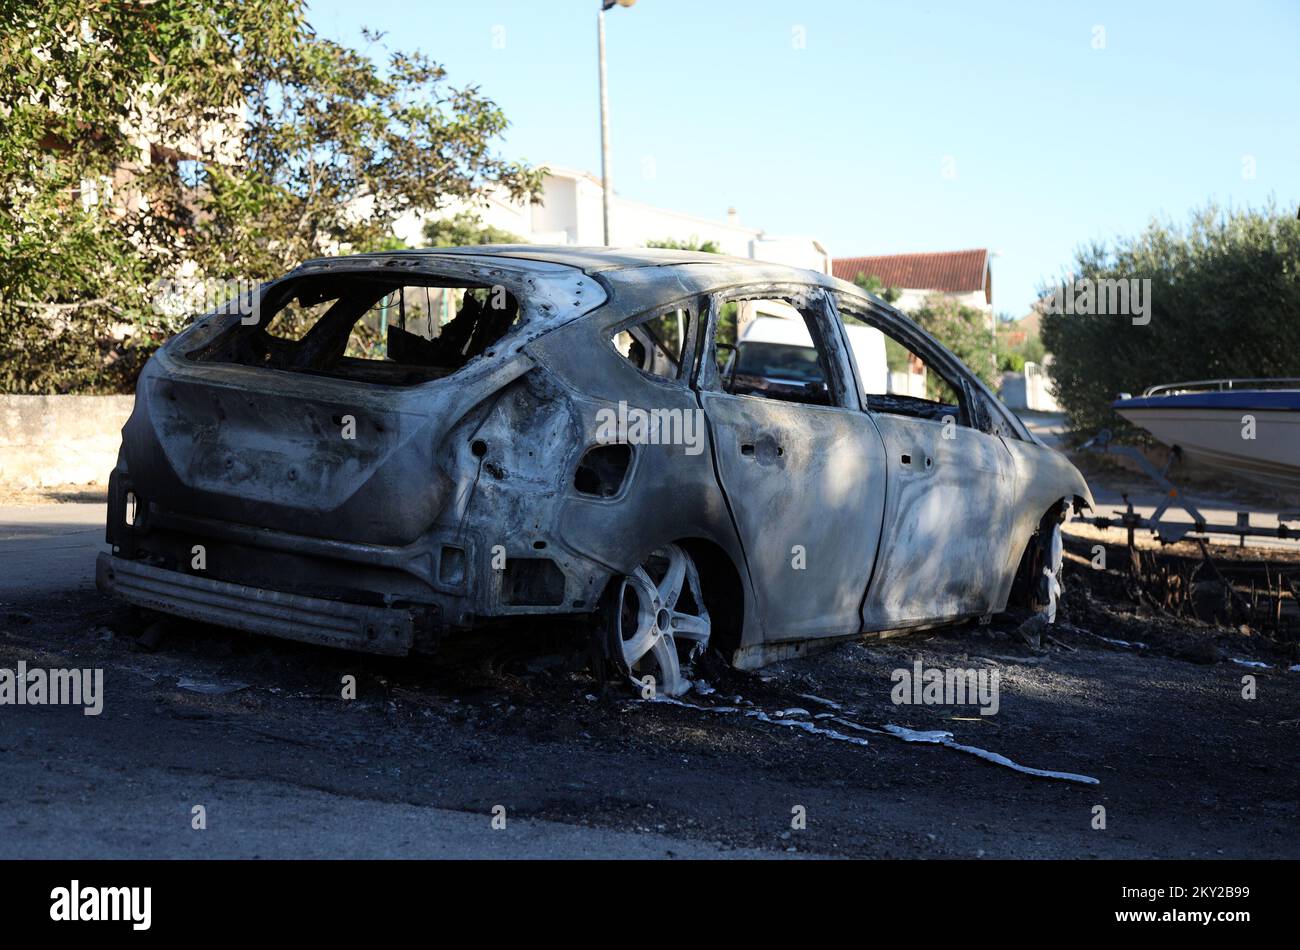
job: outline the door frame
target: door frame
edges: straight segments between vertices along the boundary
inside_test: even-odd
[[[823,287],[793,282],[754,284],[717,288],[705,293],[700,313],[696,370],[692,383],[710,431],[710,443],[715,453],[725,452],[724,444],[705,405],[706,397],[717,397],[732,400],[757,400],[758,405],[794,407],[817,413],[840,413],[842,421],[858,429],[875,447],[874,457],[879,467],[879,504],[872,509],[864,499],[861,510],[864,518],[875,523],[875,544],[852,590],[853,609],[843,615],[850,628],[819,634],[808,631],[771,630],[766,616],[759,618],[764,641],[799,641],[828,637],[857,635],[861,630],[861,609],[879,553],[888,475],[884,441],[870,413],[864,412],[844,333],[833,325],[838,318],[829,293]],[[738,299],[792,301],[803,314],[821,362],[831,400],[831,405],[803,404],[756,395],[728,393],[723,386],[714,345],[721,304]],[[724,478],[724,461],[715,454],[716,473],[745,559],[745,568],[757,603],[763,599],[761,578],[756,578],[753,554],[746,541],[754,542],[737,511]]]
[[[912,322],[870,300],[857,298],[838,290],[831,297],[845,345],[851,350],[842,313],[847,311],[918,356],[951,387],[957,391],[959,402],[955,424],[991,451],[1001,462],[1007,478],[1012,479],[1004,505],[1014,510],[1019,494],[1014,456],[1007,444],[1001,417],[988,403],[989,396],[971,382],[971,373],[956,357]],[[924,432],[941,423],[937,420],[892,413],[883,413],[871,408],[860,379],[855,376],[856,386],[864,413],[875,420],[878,416],[901,420],[919,426],[917,432]],[[889,469],[886,509],[882,532],[890,526],[889,516],[894,509],[894,496],[902,487],[903,474],[895,469],[898,462],[887,446],[887,465]],[[880,624],[867,624],[867,611],[872,602],[873,589],[869,584],[864,593],[862,607],[864,628],[876,628]],[[910,618],[903,626],[922,625],[959,618],[945,616],[936,619]],[[872,573],[872,583],[880,582],[883,553],[878,553]],[[960,616],[978,616],[982,611],[974,611]],[[856,361],[850,361],[850,367],[856,375]]]

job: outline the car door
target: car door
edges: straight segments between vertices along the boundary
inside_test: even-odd
[[[784,296],[774,292],[714,294],[710,299],[696,386],[711,434],[717,473],[741,540],[766,640],[798,639],[856,633],[860,628],[860,603],[879,545],[886,490],[884,445],[871,418],[860,410],[841,335],[832,331],[826,297],[819,288],[799,287]],[[744,310],[759,301],[784,303],[787,319],[802,320],[818,358],[810,363],[805,354],[771,351],[768,371],[754,353],[748,355],[743,387],[719,368],[730,365]],[[814,373],[819,366],[821,377],[804,380],[802,394],[791,380],[791,372]]]
[[[865,308],[855,311],[853,302],[836,301],[847,326],[857,321],[869,322],[892,340],[897,367],[886,374],[888,392],[863,391],[863,399],[884,443],[888,475],[880,554],[861,609],[864,630],[884,630],[991,612],[1002,607],[1006,577],[1004,550],[1012,530],[1015,484],[1014,459],[996,433],[982,431],[978,395],[954,363],[916,331],[898,334]]]
[[[863,606],[863,628],[880,630],[995,611],[1003,579],[1002,549],[1010,529],[1008,517],[1014,477],[1010,456],[1000,439],[962,426],[950,426],[944,422],[876,413],[875,420],[885,445],[889,476],[883,528],[885,543]]]

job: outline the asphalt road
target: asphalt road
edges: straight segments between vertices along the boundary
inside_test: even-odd
[[[750,674],[709,667],[699,673],[713,687],[688,694],[685,705],[641,701],[620,685],[601,686],[586,673],[580,630],[527,627],[453,644],[433,659],[394,660],[349,654],[181,623],[154,645],[140,642],[141,621],[93,590],[93,555],[102,545],[99,504],[0,508],[0,665],[104,670],[104,709],[98,717],[68,707],[0,705],[0,857],[583,857],[847,856],[860,857],[1300,857],[1300,678],[1293,649],[1267,636],[1152,613],[1127,601],[1120,573],[1085,570],[1087,551],[1067,565],[1064,627],[1039,650],[1024,644],[1010,619],[839,647]],[[926,666],[1000,674],[1000,709],[991,717],[958,705],[895,705],[892,676],[920,661]],[[1028,775],[954,747],[904,741],[885,727],[951,732],[956,742],[1032,768],[1096,778],[1097,785]],[[339,684],[356,676],[357,698],[344,699]],[[205,808],[206,829],[191,828],[193,806]],[[1242,696],[1242,676],[1257,678],[1257,696]],[[506,828],[491,826],[497,805],[505,808]],[[1107,828],[1094,827],[1097,806],[1105,808]]]
[[[751,849],[726,849],[715,843],[684,840],[660,834],[515,818],[507,810],[493,827],[494,815],[339,794],[286,782],[141,767],[125,780],[117,770],[56,756],[16,762],[2,770],[12,788],[39,789],[44,803],[25,817],[15,812],[0,816],[4,834],[0,858],[134,859],[149,858],[275,859],[283,858],[438,859],[516,858],[521,859],[618,858],[626,859],[772,857],[774,852]],[[195,828],[192,802],[203,807],[203,829]]]
[[[95,555],[108,547],[103,540],[107,505],[100,503],[65,503],[56,504],[0,505],[0,601],[16,595],[25,596],[34,593],[93,589]]]
[[[583,857],[664,858],[764,857],[772,853],[641,832],[517,818],[505,812],[504,825],[489,812],[478,814],[431,806],[347,796],[276,780],[182,773],[142,765],[126,777],[119,769],[48,747],[31,756],[6,755],[0,771],[0,858],[204,857],[217,858],[350,857],[372,858]],[[0,505],[0,609],[18,604],[43,615],[40,597],[60,601],[79,596],[94,604],[94,561],[98,552],[109,549],[104,541],[105,504],[83,503]],[[15,751],[15,722],[25,712],[38,714],[18,744],[40,746],[46,716],[63,716],[75,731],[94,735],[94,720],[65,709],[17,710],[0,706],[0,752]],[[203,830],[191,828],[192,813],[177,803],[202,802],[211,819]],[[6,618],[9,623],[30,613],[20,609]],[[35,797],[22,803],[22,788]]]

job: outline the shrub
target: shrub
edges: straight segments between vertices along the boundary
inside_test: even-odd
[[[1149,323],[1135,326],[1131,315],[1043,313],[1042,340],[1055,359],[1051,369],[1057,396],[1076,432],[1087,435],[1103,427],[1124,427],[1109,407],[1119,392],[1137,393],[1154,384],[1215,378],[1300,376],[1300,221],[1272,209],[1223,213],[1212,206],[1193,213],[1186,228],[1154,222],[1138,237],[1118,239],[1113,249],[1094,243],[1076,254],[1075,278],[1150,280]]]

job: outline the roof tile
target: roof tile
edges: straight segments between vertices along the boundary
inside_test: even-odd
[[[959,251],[869,256],[835,259],[832,263],[832,270],[835,277],[851,282],[860,274],[879,277],[884,286],[905,289],[930,290],[952,293],[963,293],[986,290],[986,276],[988,265],[988,249],[972,249]]]

